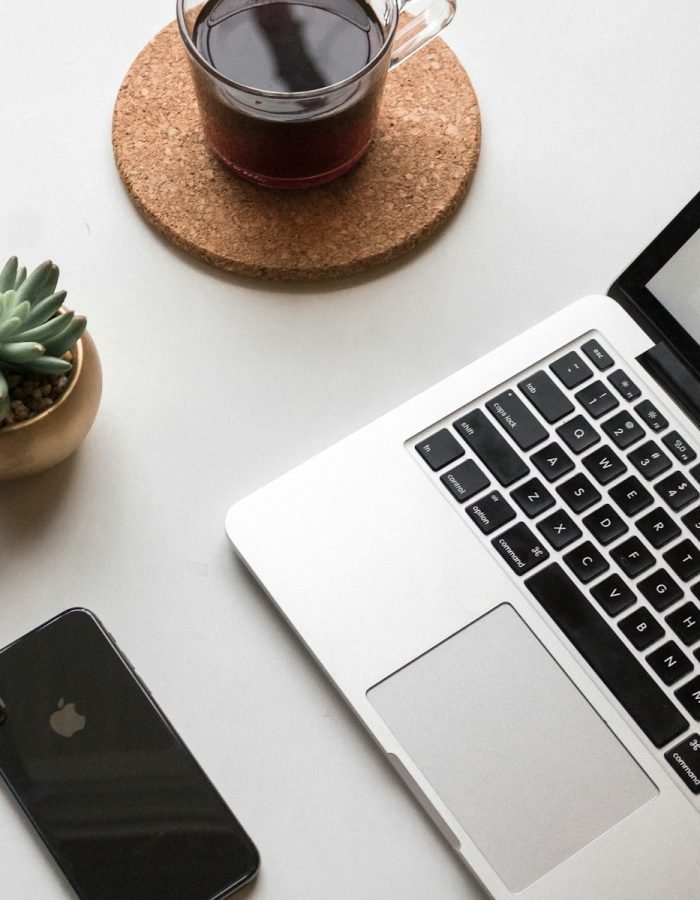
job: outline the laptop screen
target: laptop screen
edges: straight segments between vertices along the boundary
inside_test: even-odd
[[[647,283],[647,287],[679,323],[696,341],[700,343],[700,231],[697,231]]]
[[[610,288],[609,295],[618,301],[658,344],[665,345],[700,378],[700,194],[699,192],[642,252],[622,274]]]

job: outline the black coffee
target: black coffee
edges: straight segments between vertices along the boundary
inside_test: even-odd
[[[263,91],[298,92],[318,89],[337,83],[356,73],[374,57],[382,45],[384,37],[381,26],[371,8],[357,0],[325,0],[319,5],[291,2],[265,2],[255,5],[245,5],[239,0],[211,0],[202,8],[195,25],[193,39],[200,53],[221,74],[241,84]]]
[[[355,75],[381,50],[385,36],[373,9],[359,0],[314,0],[314,4],[274,1],[251,5],[244,0],[211,0],[199,11],[192,37],[199,52],[220,75],[255,90],[290,94],[327,88]],[[201,70],[194,70],[206,135],[220,158],[238,173],[262,183],[288,187],[319,183],[348,169],[367,150],[374,128],[386,67],[384,63],[363,79],[318,97],[285,100],[284,115],[279,114],[278,100],[245,95],[230,88],[228,96]]]

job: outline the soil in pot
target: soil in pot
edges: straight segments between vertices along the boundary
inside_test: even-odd
[[[10,412],[0,424],[0,429],[4,426],[15,425],[33,418],[53,406],[58,400],[69,385],[72,371],[67,373],[51,374],[42,374],[27,372],[8,374],[7,379],[9,390]],[[70,350],[61,357],[69,362],[73,363],[73,354]]]

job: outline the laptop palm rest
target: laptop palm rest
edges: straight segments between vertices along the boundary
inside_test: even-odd
[[[658,790],[511,606],[504,603],[370,689],[366,696],[425,778],[511,891],[519,892],[654,797]]]

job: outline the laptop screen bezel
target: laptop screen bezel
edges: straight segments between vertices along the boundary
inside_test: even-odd
[[[673,257],[700,227],[700,191],[674,218],[615,281],[608,292],[609,296],[618,301],[655,341],[667,343],[696,374],[700,375],[700,348],[697,342],[647,286],[650,281]]]

